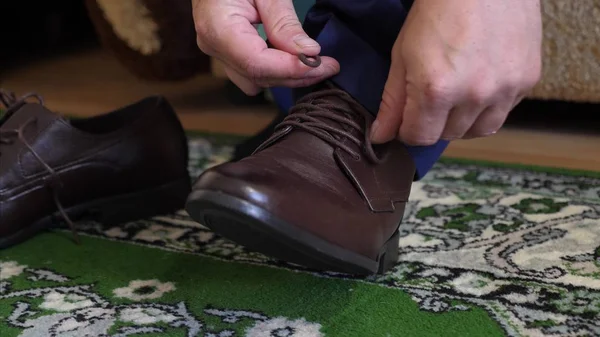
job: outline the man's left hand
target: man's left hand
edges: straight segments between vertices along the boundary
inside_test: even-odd
[[[382,103],[371,134],[374,144],[398,139],[409,145],[431,145],[442,139],[448,140],[479,137],[491,135],[501,127],[510,111],[539,80],[541,72],[541,52],[542,32],[541,13],[539,0],[415,0],[393,49],[391,68],[382,99]]]

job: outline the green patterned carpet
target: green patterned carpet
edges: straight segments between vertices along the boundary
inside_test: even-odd
[[[437,165],[425,180],[415,184],[402,228],[401,258],[394,270],[386,275],[364,279],[353,279],[337,274],[313,272],[267,258],[222,239],[190,220],[184,212],[170,216],[134,222],[121,227],[101,228],[93,223],[80,223],[81,232],[86,233],[81,246],[72,244],[67,231],[45,233],[19,246],[0,252],[0,336],[42,337],[46,336],[91,337],[109,336],[302,337],[331,336],[345,337],[436,336],[600,336],[600,174],[549,171],[445,162]],[[227,160],[233,150],[226,137],[195,138],[191,142],[191,171],[194,177],[207,167]]]

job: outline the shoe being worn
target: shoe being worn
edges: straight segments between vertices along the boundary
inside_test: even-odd
[[[188,152],[186,139],[181,124],[167,101],[160,97],[150,97],[111,113],[86,119],[66,120],[46,109],[40,97],[32,94],[20,99],[0,91],[0,103],[7,107],[0,122],[0,249],[20,242],[64,220],[76,234],[73,221],[83,219],[95,220],[110,225],[172,212],[183,208],[191,185],[187,169]],[[26,102],[26,97],[38,97],[39,104]]]
[[[261,145],[253,155],[236,162],[227,163],[208,170],[199,177],[188,200],[186,209],[195,220],[209,227],[219,234],[252,249],[280,259],[314,268],[353,274],[368,274],[387,271],[398,259],[399,227],[415,173],[414,164],[405,147],[399,142],[373,147],[368,139],[373,116],[344,91],[327,87],[309,94],[299,101],[269,139]]]

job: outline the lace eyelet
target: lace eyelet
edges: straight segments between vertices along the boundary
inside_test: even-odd
[[[356,161],[360,161],[361,160],[361,156],[359,155],[355,155],[357,154],[353,155],[353,159]]]

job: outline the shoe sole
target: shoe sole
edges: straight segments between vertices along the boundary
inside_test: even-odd
[[[382,248],[377,259],[374,260],[331,243],[286,222],[275,216],[268,211],[245,200],[220,192],[205,190],[195,190],[191,194],[186,205],[186,210],[193,219],[222,236],[240,244],[253,251],[259,252],[274,258],[315,269],[358,275],[382,274],[392,268],[398,260],[399,240],[399,232],[395,232]]]
[[[141,219],[145,219],[155,216],[173,213],[184,208],[187,197],[191,189],[191,179],[182,179],[170,183],[142,191],[100,199],[73,206],[65,210],[68,216],[74,221],[89,220],[97,222],[105,226],[117,225]],[[0,238],[0,249],[4,249],[22,242],[34,236],[41,231],[56,227],[56,223],[61,219],[59,214],[55,213],[40,220],[35,223],[8,237]]]

